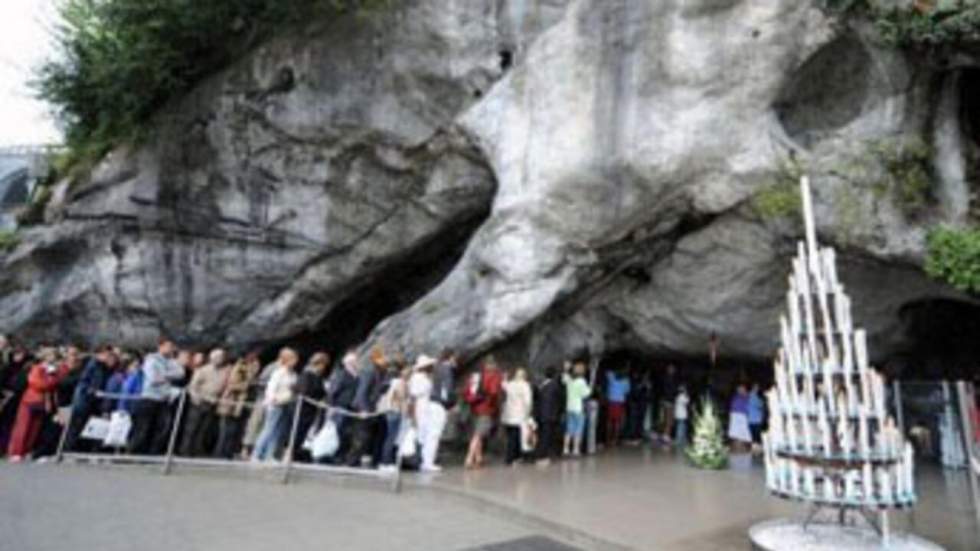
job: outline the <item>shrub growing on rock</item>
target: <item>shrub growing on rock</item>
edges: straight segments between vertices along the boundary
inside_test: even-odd
[[[930,231],[927,240],[927,256],[924,269],[931,276],[946,282],[961,291],[980,295],[980,228],[956,229],[940,227]]]
[[[35,84],[39,96],[52,104],[65,129],[72,163],[100,157],[119,142],[140,137],[140,132],[151,115],[170,100],[184,93],[206,76],[228,64],[257,43],[284,27],[353,10],[388,4],[391,0],[65,0],[59,7],[60,21],[53,36],[60,52],[40,68]]]

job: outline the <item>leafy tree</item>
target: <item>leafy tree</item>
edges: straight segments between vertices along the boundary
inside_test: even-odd
[[[390,0],[62,0],[58,8],[60,19],[53,33],[58,53],[39,69],[35,84],[39,96],[53,105],[58,119],[64,128],[72,158],[68,164],[99,158],[110,148],[122,141],[139,138],[149,118],[167,102],[183,94],[208,75],[223,67],[277,31],[315,18],[335,16],[348,11],[387,5]]]

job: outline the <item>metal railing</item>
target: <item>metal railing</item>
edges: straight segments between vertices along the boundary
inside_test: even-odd
[[[183,457],[177,453],[177,441],[190,392],[184,388],[177,399],[176,412],[170,425],[166,450],[163,456],[126,453],[107,454],[75,452],[65,449],[75,409],[71,409],[64,425],[56,453],[56,462],[61,463],[66,458],[82,461],[118,463],[158,463],[162,465],[162,475],[172,474],[175,465],[202,466],[211,466],[234,469],[239,468],[253,469],[258,465],[253,461],[237,461],[228,459]],[[383,417],[386,412],[362,413],[336,407],[300,395],[295,401],[288,440],[281,461],[271,467],[281,469],[281,483],[288,484],[294,470],[388,479],[391,491],[398,493],[401,489],[402,453],[396,454],[396,468],[391,471],[387,471],[330,465],[295,463],[300,418],[306,405],[322,410],[325,420],[334,415],[363,420]],[[97,399],[123,401],[142,401],[151,399],[124,394],[97,392],[92,395]],[[231,403],[249,408],[264,407],[256,402],[243,402],[218,399],[202,399],[210,404]],[[270,468],[267,464],[258,466]]]

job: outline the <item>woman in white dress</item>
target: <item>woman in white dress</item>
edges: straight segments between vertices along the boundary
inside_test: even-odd
[[[506,462],[510,466],[523,457],[522,432],[527,430],[530,422],[533,409],[533,394],[527,379],[527,374],[525,368],[517,368],[511,378],[503,384],[506,397],[502,408],[501,421],[505,428],[507,437]]]
[[[728,436],[732,442],[733,451],[738,452],[744,452],[751,448],[752,438],[748,420],[749,400],[749,395],[747,387],[741,383],[737,388],[736,393],[731,402],[729,419]]]

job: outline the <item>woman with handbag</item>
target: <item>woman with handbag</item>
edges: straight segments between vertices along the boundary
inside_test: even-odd
[[[470,405],[474,418],[474,426],[464,464],[466,468],[478,468],[482,466],[485,441],[490,435],[494,427],[494,422],[498,415],[502,392],[502,376],[493,357],[489,357],[485,360],[482,369],[473,375],[464,392],[464,399]]]
[[[297,376],[294,369],[299,360],[296,352],[289,348],[284,348],[280,351],[275,369],[271,376],[263,398],[263,406],[266,412],[264,425],[252,456],[252,461],[259,461],[272,460],[277,448],[281,445],[286,433],[290,408],[295,400],[295,388],[297,381]]]

